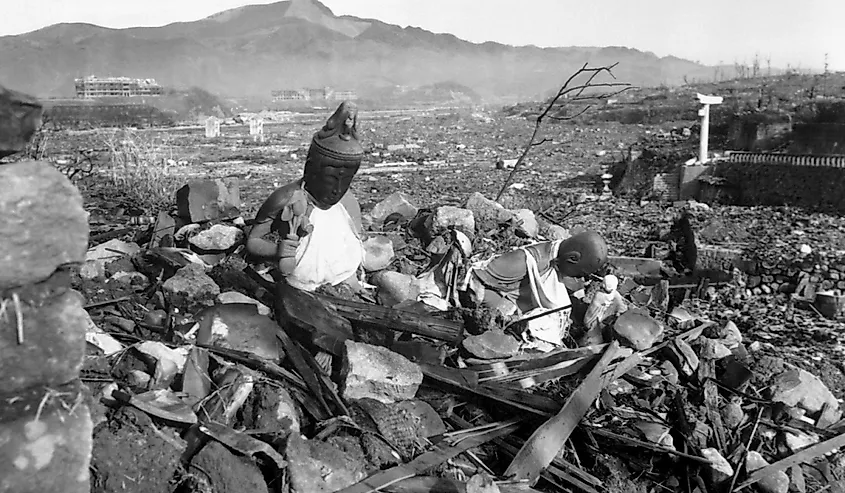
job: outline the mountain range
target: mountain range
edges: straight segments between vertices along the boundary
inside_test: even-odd
[[[246,6],[222,12],[198,21],[173,23],[165,26],[115,29],[80,23],[57,24],[25,34],[0,37],[0,85],[21,89],[40,97],[66,97],[74,95],[74,78],[88,75],[154,78],[165,87],[184,88],[196,86],[226,97],[269,97],[272,90],[327,86],[358,91],[362,98],[372,97],[397,87],[412,88],[445,83],[467,86],[486,101],[532,99],[558,87],[573,72],[587,61],[593,66],[620,63],[614,72],[618,80],[641,86],[676,85],[686,80],[712,80],[715,68],[671,56],[661,58],[652,53],[624,47],[573,47],[559,48],[517,47],[491,42],[476,44],[449,34],[438,34],[414,27],[403,28],[376,20],[336,15],[317,0],[289,0],[270,4]]]

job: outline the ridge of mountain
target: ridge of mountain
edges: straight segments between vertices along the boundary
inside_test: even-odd
[[[378,20],[336,15],[318,0],[287,0],[264,5],[250,5],[224,11],[196,21],[174,23],[158,27],[108,28],[82,23],[61,23],[20,35],[0,37],[0,84],[25,89],[41,97],[73,96],[73,78],[88,75],[154,78],[167,87],[182,88],[197,86],[225,96],[269,97],[272,90],[327,86],[356,90],[363,97],[394,86],[418,87],[440,83],[454,83],[469,87],[486,101],[533,98],[557,86],[586,61],[595,66],[620,62],[614,73],[619,80],[642,86],[673,85],[689,80],[712,78],[714,68],[672,56],[664,57],[626,47],[574,47],[542,48],[531,46],[516,47],[493,42],[473,43],[449,34],[434,33],[417,27],[401,27]]]

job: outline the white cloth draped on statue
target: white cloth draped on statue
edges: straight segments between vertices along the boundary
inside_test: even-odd
[[[296,268],[286,279],[291,286],[307,291],[313,291],[323,284],[337,285],[355,275],[363,261],[364,255],[363,244],[356,232],[353,220],[342,204],[338,203],[326,210],[313,208],[308,219],[313,226],[313,231],[302,238],[296,252]]]
[[[530,252],[523,248],[525,253],[527,272],[533,302],[537,307],[521,314],[520,320],[543,312],[572,304],[566,287],[559,279],[557,271],[552,265],[542,274],[536,260]],[[556,345],[562,345],[562,340],[568,329],[570,323],[571,307],[536,319],[528,321],[528,332],[535,338]],[[561,241],[556,241],[552,244],[550,259],[556,259]]]

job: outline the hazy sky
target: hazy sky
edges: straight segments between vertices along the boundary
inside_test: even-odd
[[[830,70],[845,70],[845,30],[841,27],[845,14],[845,0],[707,0],[701,3],[685,0],[428,0],[322,0],[338,15],[348,14],[405,26],[412,25],[436,32],[448,32],[473,42],[494,41],[515,45],[560,46],[626,46],[656,53],[661,56],[670,54],[708,64],[743,62],[750,63],[758,52],[763,66],[769,56],[773,67],[823,68],[827,52]],[[6,3],[2,11],[6,20],[0,25],[0,35],[24,33],[60,22],[86,22],[107,27],[158,26],[172,22],[196,20],[220,11],[248,4],[273,3],[265,0],[29,0]]]

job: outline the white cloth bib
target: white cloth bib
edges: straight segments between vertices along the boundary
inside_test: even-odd
[[[290,285],[301,290],[313,291],[323,284],[337,285],[354,275],[364,260],[364,246],[355,231],[354,223],[344,206],[339,203],[326,210],[313,207],[308,220],[313,226],[313,231],[301,239],[296,252],[296,266],[293,272],[286,277]]]
[[[570,299],[566,286],[559,281],[556,269],[550,267],[545,274],[541,274],[536,260],[532,254],[526,250],[525,254],[527,271],[533,301],[538,307],[524,313],[521,318],[525,318],[556,308],[571,304]],[[562,339],[569,326],[571,307],[539,318],[528,322],[528,330],[533,337],[555,345],[562,345]],[[557,241],[552,245],[551,258],[556,259],[561,241]]]

